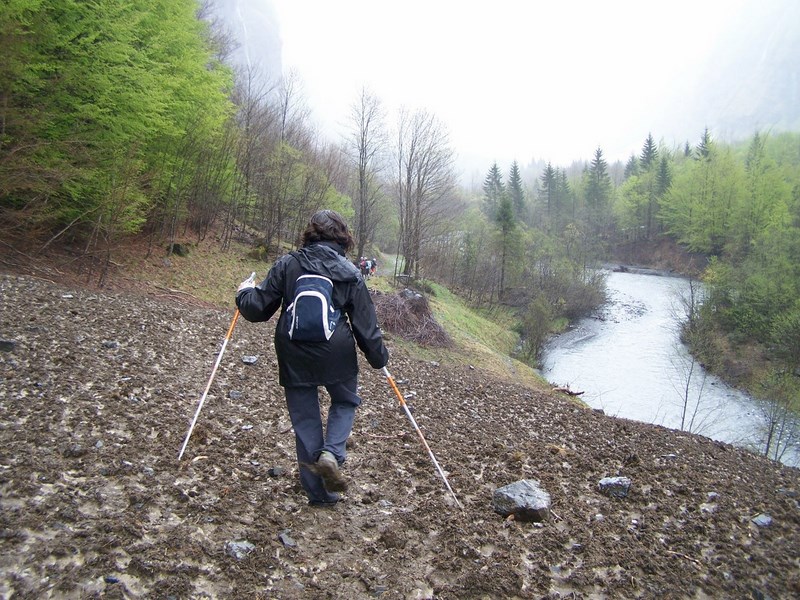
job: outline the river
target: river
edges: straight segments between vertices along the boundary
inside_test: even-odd
[[[683,429],[721,441],[752,449],[761,447],[763,420],[758,406],[752,398],[703,370],[692,358],[679,339],[679,328],[686,315],[681,298],[689,292],[689,282],[686,278],[640,273],[608,272],[607,283],[609,300],[597,316],[583,319],[568,331],[551,339],[544,348],[541,373],[550,383],[583,392],[581,399],[593,408],[602,409],[606,414],[681,429],[682,414],[686,403]],[[782,459],[786,464],[798,465],[798,454],[794,453]]]

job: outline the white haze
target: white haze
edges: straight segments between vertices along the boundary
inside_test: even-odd
[[[461,167],[485,172],[494,160],[505,170],[513,159],[525,165],[539,159],[563,166],[590,158],[598,146],[610,162],[638,153],[648,132],[671,147],[696,142],[707,125],[718,138],[752,134],[755,129],[790,128],[798,126],[798,29],[800,14],[797,0],[673,0],[669,2],[556,0],[547,3],[504,0],[482,3],[465,1],[409,0],[398,2],[367,0],[218,0],[241,14],[275,11],[278,22],[284,75],[293,71],[300,79],[302,93],[321,131],[336,141],[347,124],[350,108],[363,86],[382,100],[391,123],[400,107],[427,109],[447,124]],[[766,79],[781,79],[789,108],[778,110],[763,90],[771,85]],[[260,22],[263,36],[273,36],[266,21],[245,17],[239,25],[247,28],[248,44],[257,43]],[[764,105],[772,105],[774,114],[760,114]],[[770,53],[780,44],[781,58]]]

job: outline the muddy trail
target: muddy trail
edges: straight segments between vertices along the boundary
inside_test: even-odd
[[[0,276],[0,592],[3,598],[276,598],[284,599],[657,598],[800,598],[800,479],[796,470],[706,438],[612,417],[581,407],[567,397],[498,380],[477,365],[455,366],[405,355],[389,337],[390,368],[464,509],[457,508],[384,378],[362,361],[360,381],[363,404],[357,416],[344,473],[351,484],[343,502],[332,509],[309,508],[297,479],[293,437],[277,376],[270,325],[238,322],[183,460],[177,455],[233,314],[195,302],[131,292],[103,292],[10,273]],[[536,479],[552,497],[551,517],[540,523],[506,519],[492,509],[495,489],[522,479]],[[608,497],[598,490],[599,479],[619,474],[633,481],[627,498]]]

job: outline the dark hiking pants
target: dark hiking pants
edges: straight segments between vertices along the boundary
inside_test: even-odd
[[[332,452],[340,465],[346,460],[346,442],[351,432],[356,409],[362,401],[357,394],[357,377],[349,381],[325,386],[331,398],[326,427],[323,429],[317,386],[285,387],[285,393],[289,414],[295,433],[297,459],[299,464],[301,484],[306,493],[311,504],[328,504],[338,502],[339,495],[325,490],[321,478],[302,465],[315,463],[323,449]]]

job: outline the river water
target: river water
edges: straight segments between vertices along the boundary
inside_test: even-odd
[[[692,358],[679,339],[679,331],[686,314],[682,300],[689,292],[689,281],[683,278],[642,273],[608,272],[607,284],[609,301],[598,316],[583,319],[567,332],[551,339],[544,349],[540,374],[553,384],[584,392],[580,397],[585,403],[610,415],[681,429],[683,415],[683,429],[721,441],[752,449],[761,447],[763,420],[758,406],[750,397],[703,370]],[[797,465],[797,453],[784,458],[784,463]]]

